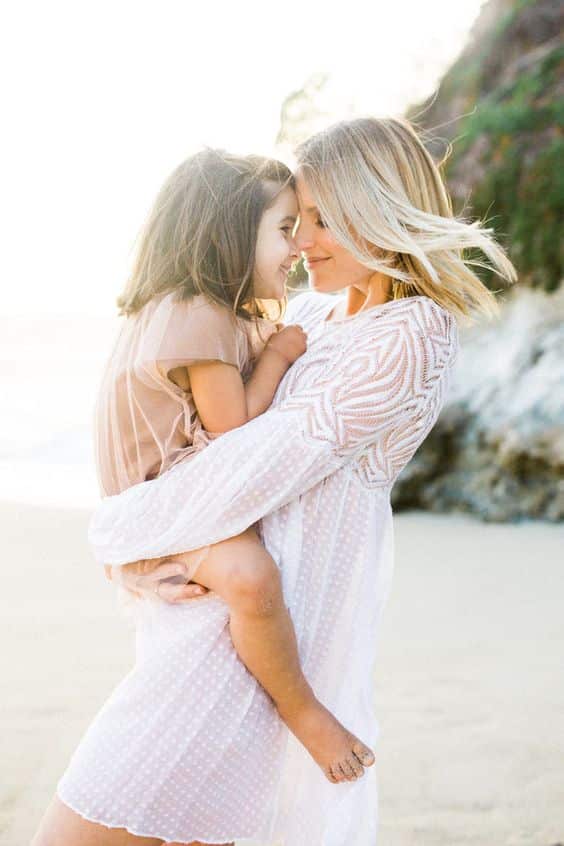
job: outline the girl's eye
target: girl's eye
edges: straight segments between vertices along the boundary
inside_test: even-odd
[[[281,231],[285,232],[286,233],[291,233],[293,229],[293,226],[288,225],[288,226],[281,227]]]

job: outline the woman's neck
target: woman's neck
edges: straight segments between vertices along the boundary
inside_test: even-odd
[[[349,286],[347,289],[347,297],[345,305],[345,315],[350,316],[362,310],[367,310],[373,307],[387,302],[393,299],[392,281],[390,277],[384,275],[379,273],[374,273],[364,282]]]

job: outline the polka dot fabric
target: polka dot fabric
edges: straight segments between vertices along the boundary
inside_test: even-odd
[[[348,728],[374,747],[377,737],[372,694],[379,621],[389,591],[393,567],[393,537],[390,492],[393,481],[433,425],[442,405],[458,347],[455,318],[424,296],[394,301],[342,321],[324,322],[336,299],[310,292],[291,302],[287,321],[301,323],[308,333],[308,350],[283,379],[270,410],[247,425],[222,436],[194,458],[156,479],[104,500],[94,516],[89,533],[99,562],[118,564],[198,547],[235,535],[259,519],[264,543],[280,568],[285,597],[295,626],[303,669],[318,696]],[[272,701],[237,657],[228,633],[228,607],[212,593],[178,607],[142,600],[137,609],[137,663],[107,701],[87,731],[57,788],[61,799],[86,818],[164,840],[277,844],[290,846],[375,846],[377,817],[375,766],[357,781],[333,785],[279,719]]]
[[[262,798],[276,787],[277,763],[282,755],[287,734],[268,696],[246,669],[234,651],[228,628],[228,607],[219,597],[209,596],[187,607],[152,604],[143,621],[137,625],[137,659],[134,669],[113,692],[87,732],[58,788],[61,799],[87,818],[113,826],[124,826],[136,834],[190,842],[197,837],[188,832],[208,833],[207,839],[215,843],[225,842],[263,826],[266,816]],[[254,749],[249,767],[248,749]]]

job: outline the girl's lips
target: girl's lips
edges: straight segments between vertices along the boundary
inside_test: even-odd
[[[308,267],[315,265],[327,260],[329,258],[327,257],[323,258],[306,258],[305,262]]]

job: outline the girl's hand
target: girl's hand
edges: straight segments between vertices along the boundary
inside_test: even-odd
[[[297,324],[286,326],[270,337],[266,345],[266,349],[273,349],[284,357],[291,366],[300,356],[304,354],[307,348],[307,336],[302,327]]]
[[[178,603],[200,597],[209,592],[207,588],[194,582],[184,582],[181,578],[186,576],[186,569],[182,561],[182,554],[172,556],[135,562],[126,565],[111,567],[112,580],[119,584],[139,598],[157,598],[173,604]]]

